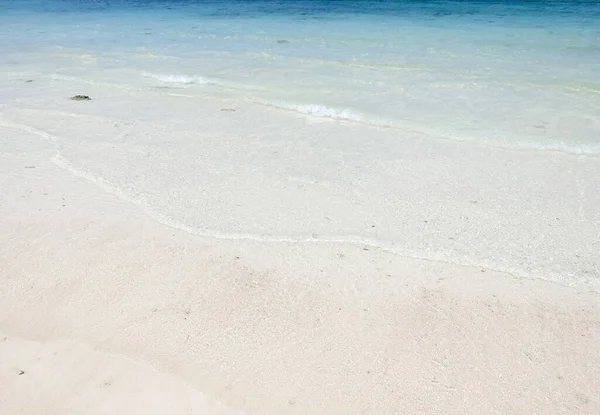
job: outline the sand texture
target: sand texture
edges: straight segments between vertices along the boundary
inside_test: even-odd
[[[307,116],[243,102],[190,98],[161,90],[140,90],[49,80],[8,89],[0,105],[0,407],[8,414],[148,414],[152,413],[245,414],[600,414],[600,158],[545,151],[519,151],[445,140],[434,140],[394,130]],[[92,100],[68,100],[76,94],[87,94]]]

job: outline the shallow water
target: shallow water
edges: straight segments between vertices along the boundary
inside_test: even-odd
[[[550,149],[579,153],[600,153],[600,2],[594,1],[247,1],[220,2],[214,1],[0,1],[0,68],[5,84],[25,78],[78,79],[122,85],[131,88],[176,87],[186,89],[186,94],[232,97],[299,112],[397,128],[416,134],[519,148]]]

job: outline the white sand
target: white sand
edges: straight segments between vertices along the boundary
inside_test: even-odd
[[[209,400],[205,396],[176,377],[157,371],[149,365],[137,363],[123,356],[113,356],[92,350],[88,346],[68,340],[52,341],[42,344],[8,336],[0,332],[0,382],[3,386],[0,395],[3,413],[57,413],[108,414],[112,413],[135,414],[199,413],[206,414],[238,414],[242,412],[232,410],[217,402]]]
[[[246,413],[250,414],[413,413],[497,413],[596,414],[600,412],[600,158],[557,153],[508,150],[401,135],[396,131],[312,118],[242,103],[164,96],[159,93],[41,80],[34,91],[29,84],[13,88],[0,107],[0,326],[0,406],[10,413]],[[73,102],[65,98],[78,92],[93,96],[91,102]]]

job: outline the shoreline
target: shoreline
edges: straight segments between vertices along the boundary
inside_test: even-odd
[[[391,130],[393,134],[400,136],[405,140],[423,140],[465,144],[486,149],[495,149],[507,151],[552,153],[593,158],[600,158],[600,147],[597,143],[584,141],[567,143],[559,141],[555,137],[545,144],[542,140],[546,132],[544,125],[532,125],[522,130],[520,135],[516,132],[493,132],[492,138],[479,135],[469,136],[462,136],[458,133],[410,123],[400,119],[389,119],[377,114],[364,113],[355,109],[338,106],[330,106],[309,101],[288,101],[271,98],[251,97],[247,94],[231,92],[238,89],[234,83],[220,82],[216,80],[192,82],[161,80],[161,75],[144,73],[141,69],[126,74],[117,72],[109,75],[98,72],[91,76],[104,76],[96,80],[82,77],[54,74],[49,75],[31,72],[25,77],[18,73],[9,80],[7,84],[33,81],[56,87],[59,83],[68,83],[82,85],[84,89],[126,91],[133,95],[141,93],[151,96],[181,98],[199,101],[210,101],[235,104],[247,107],[265,108],[265,112],[276,113],[290,113],[289,118],[299,118],[313,119],[309,122],[332,122],[340,124],[356,125],[366,129],[374,129]],[[175,74],[163,77],[181,78],[202,79],[202,76]],[[528,141],[519,141],[524,137],[528,137]],[[248,87],[249,92],[258,87]],[[113,83],[116,78],[121,82]]]
[[[593,251],[598,244],[600,214],[593,206],[600,204],[600,158],[551,151],[504,149],[477,143],[402,136],[398,131],[273,110],[242,102],[201,98],[190,100],[148,92],[85,88],[96,99],[85,103],[72,103],[62,97],[74,89],[60,92],[64,85],[56,86],[53,96],[23,98],[19,107],[4,107],[1,124],[14,134],[32,135],[54,149],[49,158],[58,166],[139,207],[159,222],[197,235],[223,239],[252,239],[269,243],[345,243],[385,250],[398,255],[505,272],[524,278],[547,279],[566,286],[578,284],[600,292],[599,263]],[[220,111],[233,106],[236,111]]]

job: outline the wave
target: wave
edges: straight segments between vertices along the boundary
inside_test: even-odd
[[[196,75],[175,74],[171,74],[149,73],[146,72],[142,73],[142,77],[152,78],[163,83],[172,84],[193,85],[191,84],[200,85],[208,85],[226,90],[245,91],[245,92],[252,91],[260,91],[264,89],[260,86],[250,85],[228,81],[221,79],[214,79]]]
[[[357,112],[347,109],[336,108],[318,104],[294,104],[283,102],[274,102],[264,101],[266,102],[254,101],[260,104],[277,108],[293,111],[312,116],[329,118],[359,122],[365,122],[364,116]]]
[[[478,134],[458,134],[450,129],[429,126],[403,119],[391,119],[379,116],[375,114],[348,108],[328,106],[323,104],[309,103],[298,103],[283,101],[273,101],[245,95],[246,99],[253,103],[283,110],[292,111],[312,117],[318,117],[353,122],[383,128],[390,128],[399,130],[413,137],[424,137],[461,142],[468,142],[478,145],[488,146],[512,150],[535,151],[552,151],[577,155],[600,156],[600,143],[593,142],[583,143],[568,143],[555,138],[547,141],[537,140],[527,136],[517,136],[513,133],[507,131],[503,134],[499,132],[482,131]],[[216,81],[199,76],[192,76],[180,74],[166,74],[144,73],[145,77],[150,77],[165,83],[216,85],[223,88],[247,91],[261,89],[247,85]]]
[[[427,136],[432,139],[471,143],[476,145],[489,146],[509,150],[532,151],[545,151],[565,153],[575,155],[600,156],[600,143],[569,143],[551,140],[547,142],[524,140],[516,137],[512,140],[502,139],[502,136],[486,137],[484,131],[480,136],[476,135],[470,136],[459,135],[454,133],[436,128],[430,128],[400,121],[395,121],[374,116],[347,109],[331,107],[318,104],[297,104],[285,102],[279,102],[251,100],[255,103],[280,109],[293,111],[310,116],[328,118],[359,123],[377,127],[390,128],[403,131],[410,136],[419,137]]]
[[[194,84],[215,84],[218,82],[199,76],[191,76],[179,74],[162,74],[146,73],[141,74],[145,77],[152,78],[164,83]]]

